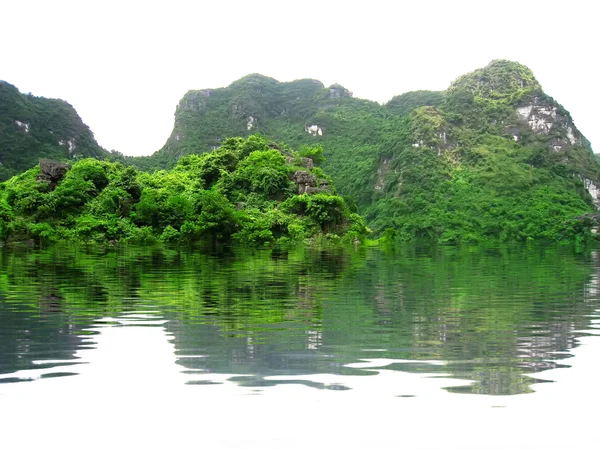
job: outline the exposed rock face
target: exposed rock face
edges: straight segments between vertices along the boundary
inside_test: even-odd
[[[37,177],[38,181],[44,181],[48,182],[51,190],[52,190],[56,187],[58,183],[64,176],[69,169],[69,165],[60,162],[47,159],[41,159],[39,165],[42,173]]]
[[[69,165],[60,162],[47,159],[41,159],[39,164],[43,174],[50,177],[53,180],[57,181],[61,179],[66,173],[69,169]]]
[[[314,194],[322,192],[330,192],[331,188],[327,180],[319,180],[307,171],[302,170],[294,173],[290,178],[297,184],[298,188],[298,194],[300,195],[305,193],[309,194]],[[308,160],[313,161],[309,158],[303,158]]]
[[[300,163],[303,167],[305,167],[310,170],[313,169],[314,166],[312,158],[302,157]]]
[[[260,115],[260,105],[256,105],[254,102],[250,102],[245,99],[234,99],[229,106],[229,113],[231,117],[235,120],[246,120],[247,117],[254,117]]]
[[[353,94],[347,89],[337,83],[332,85],[329,88],[329,98],[334,99],[346,97],[352,97]]]
[[[306,126],[305,129],[306,132],[313,136],[321,136],[323,135],[323,131],[322,128],[317,125],[309,125],[311,126]]]
[[[189,91],[182,99],[177,107],[177,112],[189,111],[197,113],[204,112],[206,108],[207,104],[207,99],[211,94],[211,90],[207,89],[201,90]]]
[[[586,189],[592,198],[595,207],[599,209],[600,209],[600,186],[595,183],[591,180],[587,179],[584,180],[584,185]]]
[[[313,190],[309,188],[316,188],[316,178],[307,171],[296,171],[291,177],[292,181],[296,183],[298,187],[298,194],[308,193],[306,192]]]
[[[319,183],[319,189],[322,193],[322,191],[331,192],[331,188],[328,181],[324,180],[320,180]]]
[[[308,169],[308,170],[312,170],[314,168],[314,164],[312,158],[302,157],[299,162],[299,165]],[[286,163],[291,165],[292,164],[296,164],[297,162],[295,157],[291,155],[286,154],[285,155],[281,149],[280,148],[280,152],[286,157]]]
[[[584,146],[582,135],[576,128],[567,112],[562,109],[557,103],[546,97],[539,95],[535,95],[527,102],[521,105],[516,108],[517,116],[522,123],[526,123],[528,128],[536,134],[541,135],[547,135],[549,139],[548,144],[549,148],[555,151],[563,150],[571,146],[582,147]]]
[[[377,172],[376,185],[375,183],[374,189],[379,191],[383,190],[384,186],[384,180],[390,169],[390,158],[384,158],[380,163]]]
[[[23,129],[24,129],[25,133],[29,133],[30,129],[30,125],[29,123],[25,123],[18,120],[15,120],[15,124],[19,127]]]

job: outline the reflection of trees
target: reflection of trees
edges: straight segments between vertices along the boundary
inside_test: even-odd
[[[600,294],[600,271],[596,270],[590,275],[589,279],[586,284],[585,292],[586,296],[586,300],[590,300],[593,301],[597,299]],[[592,267],[596,268],[600,268],[600,252],[597,250],[591,250],[589,257]]]
[[[369,271],[351,289],[359,291],[358,297],[369,299],[370,309],[377,319],[369,318],[369,312],[363,311],[361,317],[348,306],[347,311],[355,324],[379,334],[388,351],[379,355],[394,358],[447,360],[450,366],[430,369],[445,372],[449,369],[455,377],[475,380],[476,384],[459,390],[491,394],[504,394],[526,392],[533,380],[524,374],[556,367],[567,351],[577,345],[574,330],[585,329],[589,324],[589,315],[599,300],[591,295],[589,286],[595,279],[587,262],[589,255],[576,255],[567,249],[549,248],[472,250],[451,248],[428,249],[420,252],[413,248],[379,255],[371,261]],[[355,339],[350,331],[344,338],[358,348],[370,339]],[[401,370],[411,370],[410,363],[395,367]],[[326,317],[340,317],[331,311],[325,311]],[[328,327],[336,329],[344,325],[337,323]]]
[[[65,359],[80,345],[75,335],[97,317],[114,315],[146,306],[159,309],[170,319],[167,328],[173,334],[180,364],[190,371],[264,375],[326,372],[343,374],[365,372],[343,366],[364,357],[448,361],[446,367],[412,363],[395,364],[390,368],[406,371],[450,372],[453,376],[474,380],[474,385],[456,391],[498,394],[527,392],[533,380],[525,374],[560,365],[565,352],[577,345],[574,330],[587,328],[590,312],[597,307],[597,274],[589,268],[599,259],[597,252],[580,255],[558,248],[496,249],[414,248],[407,249],[375,250],[266,249],[262,250],[184,251],[132,248],[86,251],[56,248],[42,251],[4,252],[0,258],[0,293],[7,297],[0,301],[2,323],[14,323],[13,330],[32,330],[39,342],[51,342]],[[26,355],[24,343],[11,335],[5,342],[21,342],[3,350],[1,355]],[[6,361],[6,367],[15,367],[16,361]]]
[[[40,369],[50,366],[57,366],[56,362],[44,365],[43,360],[72,360],[74,353],[82,344],[82,339],[79,334],[81,327],[60,311],[55,309],[56,300],[52,300],[50,308],[47,297],[40,299],[40,310],[32,310],[22,307],[23,305],[7,302],[5,298],[0,297],[0,375],[33,368]]]
[[[61,358],[71,358],[79,342],[77,335],[84,325],[89,325],[95,318],[120,314],[147,304],[161,307],[173,321],[172,329],[178,329],[176,324],[183,323],[202,328],[201,339],[223,349],[219,342],[224,341],[229,350],[223,354],[223,367],[251,359],[260,360],[272,366],[299,365],[291,362],[294,358],[269,349],[265,342],[281,332],[280,323],[293,323],[294,338],[289,338],[293,350],[313,349],[320,345],[320,332],[317,325],[321,319],[320,300],[315,296],[316,291],[333,284],[349,264],[349,254],[343,250],[325,251],[305,248],[293,251],[271,250],[243,250],[214,254],[203,252],[127,248],[111,251],[97,250],[81,250],[57,247],[39,251],[29,250],[5,251],[0,256],[0,296],[3,292],[8,298],[0,301],[2,306],[11,305],[18,316],[3,314],[2,318],[14,324],[12,329],[5,327],[6,342],[15,344],[15,348],[5,346],[4,354],[31,361],[28,350],[30,345],[7,333],[12,330],[30,335],[41,332],[40,342],[63,349]],[[51,318],[47,324],[38,322],[40,313]],[[15,366],[14,361],[5,365],[10,372]],[[189,336],[195,335],[191,328],[186,328]],[[302,339],[295,338],[297,330]]]

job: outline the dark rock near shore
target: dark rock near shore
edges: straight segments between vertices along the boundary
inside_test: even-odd
[[[64,163],[47,159],[41,159],[39,165],[42,172],[37,178],[38,181],[44,181],[48,183],[50,190],[52,190],[56,187],[58,183],[64,176],[69,169],[69,165]]]

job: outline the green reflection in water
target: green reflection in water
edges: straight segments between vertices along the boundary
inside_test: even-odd
[[[0,375],[31,367],[33,360],[72,360],[75,350],[86,346],[97,319],[145,309],[167,319],[166,329],[172,334],[180,366],[190,373],[234,373],[233,381],[250,386],[267,386],[292,382],[267,377],[330,373],[342,375],[373,375],[378,367],[392,370],[443,375],[473,381],[473,385],[451,388],[455,392],[510,394],[529,392],[534,381],[527,374],[568,363],[569,350],[577,344],[577,330],[589,329],[590,315],[598,306],[597,251],[578,253],[563,247],[495,248],[418,247],[387,249],[269,249],[261,250],[185,251],[144,248],[97,250],[55,247],[47,250],[3,250],[0,256]],[[376,360],[369,369],[347,366],[362,360]],[[318,388],[333,387],[295,378],[295,382]],[[209,380],[198,379],[189,384],[211,385]]]

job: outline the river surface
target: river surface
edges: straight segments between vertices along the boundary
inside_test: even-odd
[[[159,448],[258,449],[600,449],[598,426],[600,359],[600,251],[562,247],[467,248],[414,246],[386,249],[205,250],[184,251],[147,248],[85,249],[55,247],[47,250],[0,249],[0,449],[136,449]]]

